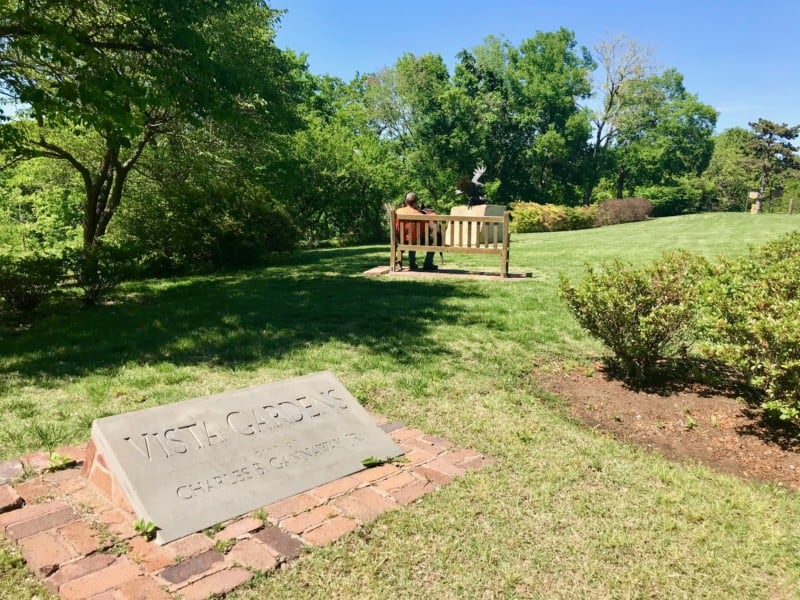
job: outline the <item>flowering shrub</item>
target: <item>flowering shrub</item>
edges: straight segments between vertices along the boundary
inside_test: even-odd
[[[514,233],[526,233],[577,230],[590,228],[595,226],[595,216],[596,207],[592,206],[586,207],[572,207],[548,204],[541,204],[525,202],[512,203],[512,220],[509,229]]]

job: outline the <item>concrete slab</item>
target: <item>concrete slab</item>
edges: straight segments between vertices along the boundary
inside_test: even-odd
[[[92,439],[138,516],[158,526],[158,542],[164,543],[364,469],[362,461],[368,457],[389,458],[401,455],[404,451],[388,437],[331,372],[323,372],[274,383],[96,420],[92,427]]]

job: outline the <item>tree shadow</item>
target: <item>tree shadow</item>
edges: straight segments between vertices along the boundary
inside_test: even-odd
[[[368,348],[370,352],[389,356],[401,366],[438,355],[447,355],[446,347],[429,332],[440,323],[458,323],[464,313],[449,307],[443,300],[462,292],[464,286],[442,281],[432,283],[386,278],[368,278],[359,276],[366,266],[374,266],[377,252],[372,248],[323,250],[303,253],[286,264],[240,272],[162,282],[143,282],[126,285],[105,304],[81,309],[71,303],[6,340],[0,349],[1,370],[46,385],[48,378],[83,375],[97,370],[117,368],[127,363],[143,364],[165,362],[177,365],[207,364],[234,367],[258,364],[310,346],[335,341]]]

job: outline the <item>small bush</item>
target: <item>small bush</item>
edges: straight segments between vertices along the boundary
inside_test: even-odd
[[[784,420],[800,421],[800,232],[794,232],[759,248],[753,248],[747,256],[734,260],[722,260],[714,266],[711,276],[702,287],[703,314],[702,331],[706,342],[705,353],[738,369],[751,385],[764,394],[765,400],[763,406],[767,412]]]
[[[525,203],[520,202],[512,204],[512,219],[509,230],[514,233],[525,233],[563,231],[591,228],[595,226],[595,207],[572,207],[549,204]]]
[[[74,248],[66,250],[64,254],[64,260],[73,275],[78,286],[83,289],[83,301],[89,304],[95,303],[120,283],[125,280],[135,278],[138,272],[138,266],[134,254],[120,245],[108,240],[102,240],[94,243],[90,249]]]
[[[626,374],[640,380],[652,374],[659,361],[673,357],[685,351],[692,339],[693,303],[700,278],[707,268],[704,258],[685,252],[672,252],[664,255],[649,266],[637,269],[616,261],[597,271],[588,270],[585,277],[574,287],[563,277],[561,283],[561,295],[580,324],[611,349]]]
[[[701,207],[708,204],[713,195],[710,190],[705,188],[701,181],[696,178],[686,178],[674,181],[664,185],[641,187],[636,188],[635,193],[649,199],[653,206],[653,217],[671,216],[698,212]]]
[[[621,199],[612,199],[601,202],[597,207],[595,221],[598,226],[605,226],[646,220],[653,213],[653,206],[646,198],[623,198]]]
[[[63,264],[61,259],[55,256],[42,254],[28,254],[15,256],[0,256],[0,296],[14,311],[26,314],[32,313],[47,297],[56,287],[63,273]]]

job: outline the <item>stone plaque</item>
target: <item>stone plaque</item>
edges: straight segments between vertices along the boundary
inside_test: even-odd
[[[402,451],[375,423],[357,401],[329,371],[96,420],[92,427],[92,439],[139,517],[152,522],[159,528],[157,541],[165,543],[363,469],[362,461],[370,457],[385,459],[402,455]]]

